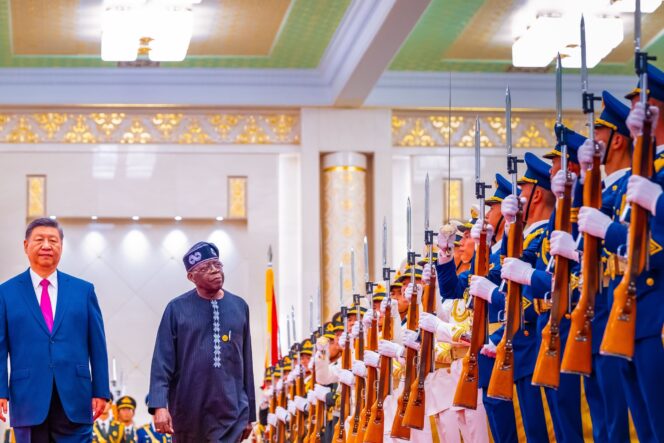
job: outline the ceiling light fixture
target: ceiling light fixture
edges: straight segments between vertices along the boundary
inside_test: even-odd
[[[547,67],[554,59],[559,51],[561,55],[563,66],[567,68],[577,68],[581,67],[580,52],[580,21],[581,15],[577,13],[558,16],[539,15],[535,20],[517,39],[512,47],[512,62],[515,67]],[[603,17],[587,16],[586,20],[587,65],[590,69],[595,66],[617,46],[621,43],[624,37],[622,19],[618,17]]]
[[[95,221],[98,220],[98,216],[94,215],[92,217],[91,215],[91,220]]]
[[[217,216],[215,219],[217,220],[215,221],[223,221],[224,219],[225,218],[221,216]]]
[[[130,218],[134,221],[139,221],[140,219],[140,217],[136,215],[134,216],[133,216]]]
[[[180,0],[122,1],[116,0],[106,5],[102,22],[101,56],[104,61],[136,61],[139,55],[147,56],[151,61],[182,61],[186,56],[193,30],[193,17],[192,4],[199,3],[201,0]]]
[[[176,221],[181,221],[182,219],[182,217],[180,216],[175,216],[174,219]]]
[[[51,220],[55,220],[58,218],[54,215],[50,215],[49,217]]]

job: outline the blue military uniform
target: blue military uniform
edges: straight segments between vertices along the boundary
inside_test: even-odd
[[[664,290],[664,231],[657,217],[650,217],[651,238],[649,248],[649,268],[642,272],[637,280],[635,349],[632,361],[620,360],[621,378],[628,404],[640,441],[664,441],[664,385],[660,379],[664,369],[664,350],[661,339],[662,327],[664,323],[664,307],[661,302],[661,295]],[[614,221],[608,228],[605,239],[605,247],[609,253],[615,254],[626,251],[627,236],[628,228],[618,221],[624,205],[627,182],[627,177],[617,191],[614,203]],[[664,73],[653,66],[647,66],[649,96],[664,102]],[[655,169],[654,182],[664,186],[664,145],[659,145],[654,159]],[[609,285],[609,304],[613,302],[612,293],[622,277],[619,272]],[[627,98],[639,92],[638,86]]]
[[[137,430],[137,443],[172,443],[172,438],[170,435],[158,433],[154,428],[153,424],[147,424]]]
[[[498,443],[503,442],[512,442],[517,440],[516,422],[512,403],[487,397],[486,393],[495,359],[481,354],[478,357],[479,385],[483,393],[483,402],[487,415],[493,439]],[[454,263],[450,262],[442,265],[436,265],[436,273],[438,281],[440,294],[443,299],[456,299],[463,298],[468,286],[470,278],[474,273],[474,260],[470,269],[457,275]],[[488,305],[488,309],[490,340],[494,343],[498,343],[502,335],[501,318],[505,305],[505,297],[499,293]],[[485,200],[486,205],[500,204],[504,198],[512,192],[511,183],[499,174],[496,174],[496,189],[493,195]],[[490,258],[489,278],[493,280],[500,279],[500,272],[501,258],[500,249],[501,241],[492,246]]]
[[[600,355],[599,349],[609,315],[608,289],[611,275],[616,273],[617,257],[604,251],[602,258],[605,270],[604,283],[595,300],[594,315],[592,322],[592,371],[590,376],[584,377],[584,386],[593,425],[593,437],[595,441],[616,442],[630,441],[627,403],[623,390],[614,388],[621,384],[620,369],[621,362],[617,359]],[[600,115],[595,121],[595,128],[605,127],[612,130],[606,145],[610,145],[611,138],[616,133],[628,138],[630,134],[625,122],[630,109],[607,91],[602,91],[603,107]],[[613,206],[619,188],[624,186],[629,168],[613,172],[603,180],[601,212],[613,217]]]
[[[581,416],[581,405],[580,376],[575,374],[561,374],[558,390],[545,387],[545,392],[553,423],[557,441],[566,442],[583,442],[583,430]],[[541,345],[541,334],[550,317],[550,303],[544,298],[549,297],[551,290],[552,274],[546,270],[551,259],[549,255],[549,238],[555,227],[555,209],[548,222],[540,247],[534,273],[531,279],[531,285],[524,287],[523,295],[535,304],[535,310],[539,313],[537,324],[538,351]],[[577,151],[580,146],[585,142],[586,138],[567,128],[562,128],[563,140],[567,147],[568,161],[578,163]],[[570,319],[563,317],[560,322],[561,360],[564,353],[564,347],[566,343],[570,325]],[[573,264],[570,279],[572,292],[572,306],[578,301],[578,291],[576,291],[578,279],[578,264]],[[578,208],[582,202],[582,186],[578,183],[574,190],[572,208]],[[560,143],[555,148],[544,156],[548,158],[560,157],[562,153]],[[572,236],[576,235],[576,226],[574,222]],[[577,213],[578,209],[573,209],[572,214]]]

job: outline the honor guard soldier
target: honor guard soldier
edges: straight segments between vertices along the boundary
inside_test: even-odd
[[[116,406],[118,417],[118,421],[122,424],[123,428],[122,437],[120,441],[122,443],[136,443],[137,441],[136,431],[133,419],[134,419],[136,406],[137,404],[135,399],[129,396],[122,396],[116,401]]]
[[[137,439],[137,443],[172,443],[172,438],[170,435],[158,433],[155,428],[153,423],[149,423],[141,427],[136,431]],[[148,404],[148,399],[146,396],[146,407]]]
[[[601,355],[599,350],[609,315],[609,289],[611,280],[622,277],[624,265],[616,254],[607,254],[603,247],[602,266],[603,272],[601,289],[595,299],[592,323],[592,373],[584,378],[584,386],[592,420],[594,441],[619,442],[630,441],[628,410],[624,390],[614,388],[621,385],[620,367],[622,363],[620,359]],[[602,194],[601,213],[608,217],[613,217],[615,210],[614,206],[620,189],[624,189],[629,176],[633,146],[629,130],[625,124],[630,108],[607,91],[602,92],[603,109],[599,117],[595,119],[594,136],[599,150],[601,162],[604,166],[605,177],[602,181]],[[587,170],[592,166],[595,148],[589,139],[578,150],[581,176],[583,182]],[[587,207],[579,211],[579,227],[581,231],[581,219],[586,220],[588,211],[596,209]],[[645,419],[636,417],[635,421]]]
[[[124,426],[112,416],[113,400],[111,397],[111,401],[107,402],[106,406],[103,412],[95,422],[93,426],[92,443],[121,443],[124,436]]]
[[[529,285],[532,271],[537,259],[546,226],[555,205],[555,197],[551,191],[550,174],[551,166],[531,153],[525,153],[525,161],[527,168],[525,173],[518,183],[521,187],[521,198],[525,226],[523,237],[523,252],[520,258],[505,258],[501,270],[501,279],[511,280],[521,285]],[[531,381],[538,352],[537,325],[537,313],[530,298],[524,296],[522,300],[524,327],[516,333],[513,340],[514,354],[514,379],[525,433],[528,441],[548,441],[548,436],[540,388],[532,386]],[[501,204],[501,211],[507,223],[514,223],[520,205],[515,195],[508,195]],[[507,256],[507,242],[504,235],[501,254]],[[501,282],[491,282],[497,285]]]

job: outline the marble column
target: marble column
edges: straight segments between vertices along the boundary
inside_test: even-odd
[[[328,322],[332,315],[339,310],[341,301],[340,286],[343,286],[343,304],[349,306],[352,301],[351,260],[351,247],[355,252],[355,261],[356,291],[364,294],[364,263],[363,240],[367,230],[367,193],[366,189],[367,171],[367,159],[365,155],[352,152],[341,152],[324,155],[322,159],[322,212],[321,219],[323,251],[322,270],[323,283],[322,294],[323,301],[322,320]],[[343,285],[340,280],[340,265],[343,265]]]

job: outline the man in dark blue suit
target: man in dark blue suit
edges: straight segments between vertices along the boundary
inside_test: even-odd
[[[10,416],[17,443],[66,442],[91,442],[93,420],[100,415],[110,397],[107,354],[103,321],[93,285],[57,270],[62,250],[63,231],[55,220],[43,218],[35,220],[28,225],[24,242],[24,249],[30,263],[29,269],[0,285],[0,419],[4,420],[11,403]],[[11,373],[8,373],[8,356],[11,362]]]

